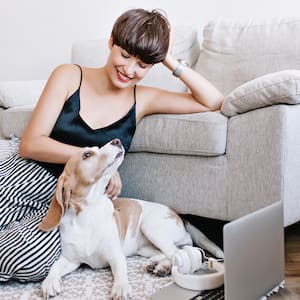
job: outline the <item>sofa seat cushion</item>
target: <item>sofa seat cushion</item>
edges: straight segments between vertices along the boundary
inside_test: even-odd
[[[19,144],[19,139],[13,136],[9,139],[1,139],[0,137],[0,162],[4,161],[5,160],[12,155],[17,152],[18,152]]]
[[[6,109],[1,111],[1,117],[2,135],[6,138],[7,138],[13,135],[17,137],[21,137],[25,127],[27,124],[31,115],[35,105],[24,105],[22,106],[18,106]]]
[[[205,113],[184,114],[180,115],[164,114],[151,115],[146,117],[139,123],[129,151],[132,152],[149,152],[171,154],[214,156],[222,155],[225,153],[227,130],[227,118],[219,112],[203,112]]]
[[[203,112],[205,113],[185,114],[158,114],[145,117],[138,125],[129,152],[148,152],[174,154],[212,156],[217,156],[225,153],[227,130],[227,118],[219,112]],[[1,112],[2,118],[2,126],[3,136],[7,138],[13,135],[17,137],[21,137],[24,129],[29,120],[34,106],[32,105],[27,105],[6,109]]]

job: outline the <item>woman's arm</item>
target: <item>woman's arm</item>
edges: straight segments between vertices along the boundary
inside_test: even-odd
[[[49,79],[34,110],[29,122],[22,136],[19,150],[20,156],[44,162],[59,163],[65,163],[73,153],[80,148],[56,141],[49,137],[52,130],[66,100],[76,89],[78,87],[80,80],[80,71],[78,67],[74,65],[61,65],[54,70]]]
[[[172,73],[179,67],[180,71],[180,75],[178,77],[188,88],[193,99],[206,108],[211,111],[219,110],[222,104],[223,100],[223,95],[217,90],[218,89],[202,76],[191,68],[183,66],[169,53],[163,63]]]
[[[22,136],[19,152],[20,156],[40,161],[54,163],[60,163],[64,164],[74,153],[81,148],[59,142],[49,137],[50,134],[66,100],[78,88],[80,80],[80,71],[78,67],[73,65],[61,65],[54,70],[47,83],[35,109],[27,126]],[[122,183],[118,172],[116,172],[109,183],[106,191],[109,196],[113,199],[119,195],[122,187]]]
[[[188,88],[189,92],[185,93],[173,92],[161,89],[151,87],[141,86],[138,87],[137,95],[137,99],[140,100],[137,109],[137,122],[147,114],[162,113],[180,114],[219,110],[222,104],[224,97],[218,89],[201,75],[189,67],[183,67],[178,77]],[[172,74],[176,69],[180,63],[169,53],[163,63],[170,71],[170,76],[174,76]]]

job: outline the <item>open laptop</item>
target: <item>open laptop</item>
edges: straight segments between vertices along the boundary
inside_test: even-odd
[[[184,289],[173,283],[155,293],[151,297],[152,300],[158,300],[219,299],[224,299],[224,293],[226,300],[257,300],[265,296],[284,281],[284,240],[283,207],[282,202],[276,202],[276,203],[251,213],[226,224],[223,228],[223,232],[225,264],[225,277],[224,286],[215,290],[200,293],[195,291]]]

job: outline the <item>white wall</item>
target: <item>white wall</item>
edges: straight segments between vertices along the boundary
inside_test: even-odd
[[[207,21],[216,17],[237,18],[241,19],[251,17],[258,18],[276,16],[296,16],[300,14],[300,0],[251,0],[247,1],[239,0],[186,0],[182,1],[170,0],[149,0],[145,1],[137,0],[0,0],[0,80],[40,79],[48,77],[51,71],[56,65],[69,62],[71,45],[74,40],[96,39],[100,37],[108,37],[115,18],[127,9],[139,7],[150,9],[155,8],[161,8],[166,12],[173,25],[187,24],[195,26],[200,32]]]

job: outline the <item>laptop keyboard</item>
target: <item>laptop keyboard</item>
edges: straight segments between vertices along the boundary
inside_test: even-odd
[[[202,291],[197,295],[189,299],[190,300],[223,300],[225,299],[224,290],[224,285],[220,287],[215,289],[210,290]]]

